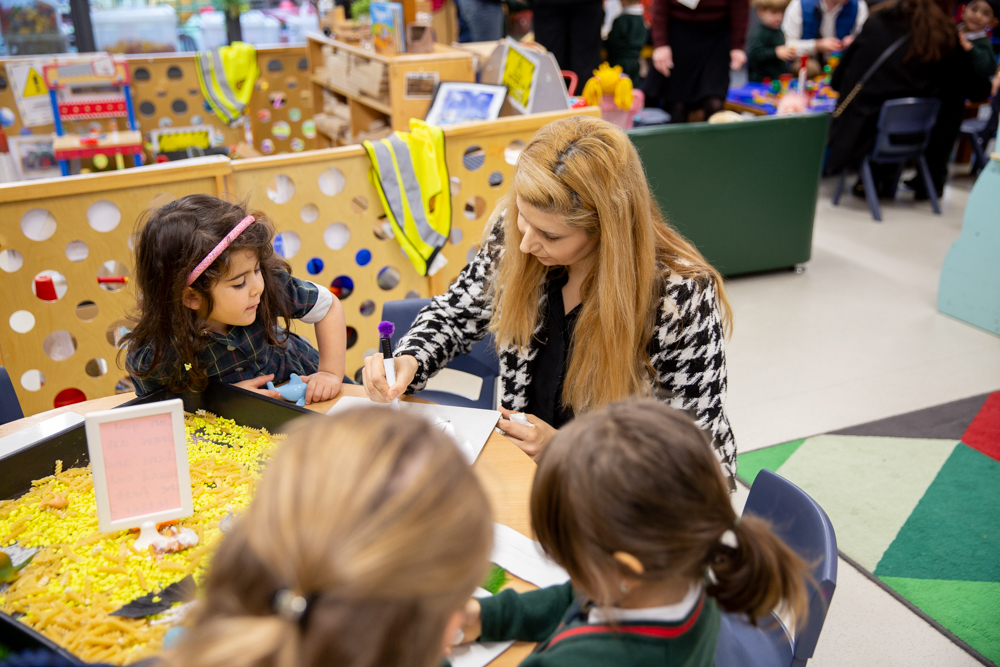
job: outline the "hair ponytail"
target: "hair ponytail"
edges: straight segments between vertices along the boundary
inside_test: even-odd
[[[808,612],[808,596],[805,582],[809,576],[807,568],[802,559],[774,534],[765,521],[753,516],[745,516],[733,524],[732,529],[736,537],[736,548],[725,545],[721,541],[710,551],[709,564],[713,581],[707,589],[724,611],[746,614],[755,623],[783,604],[792,612],[798,626],[803,623]]]

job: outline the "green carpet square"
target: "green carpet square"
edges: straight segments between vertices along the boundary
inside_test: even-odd
[[[806,439],[800,439],[790,442],[764,448],[738,455],[737,460],[737,474],[748,483],[752,485],[758,473],[764,469],[776,472],[795,451],[804,443]]]

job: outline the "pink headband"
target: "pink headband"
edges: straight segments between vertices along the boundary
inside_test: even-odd
[[[196,279],[215,261],[222,252],[226,250],[229,246],[249,225],[255,221],[254,216],[247,216],[224,237],[215,247],[196,267],[189,275],[187,279],[187,286],[191,286]]]

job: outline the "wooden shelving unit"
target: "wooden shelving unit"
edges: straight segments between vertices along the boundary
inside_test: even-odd
[[[435,52],[426,54],[381,55],[313,32],[308,37],[308,55],[315,113],[322,113],[324,109],[324,91],[331,93],[349,106],[351,137],[367,132],[373,121],[382,120],[393,130],[408,131],[410,118],[423,118],[430,106],[433,88],[429,83],[435,76],[437,81],[475,82],[474,58],[470,52],[435,43]],[[357,62],[380,63],[386,67],[388,75],[388,92],[380,99],[331,81],[323,51],[327,46],[335,53],[345,55]],[[321,145],[332,146],[348,143],[328,136],[320,129],[318,138]]]

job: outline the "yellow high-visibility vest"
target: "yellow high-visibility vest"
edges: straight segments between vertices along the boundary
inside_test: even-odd
[[[196,68],[202,93],[212,110],[227,124],[232,124],[241,118],[251,98],[254,85],[260,73],[254,47],[248,43],[235,42],[229,46],[198,52],[196,59]]]
[[[390,137],[375,142],[367,141],[363,143],[371,162],[369,180],[376,188],[395,237],[419,274],[425,276],[447,241],[451,230],[451,207],[448,172],[445,160],[443,131],[418,119],[410,119],[410,132],[395,132]]]

